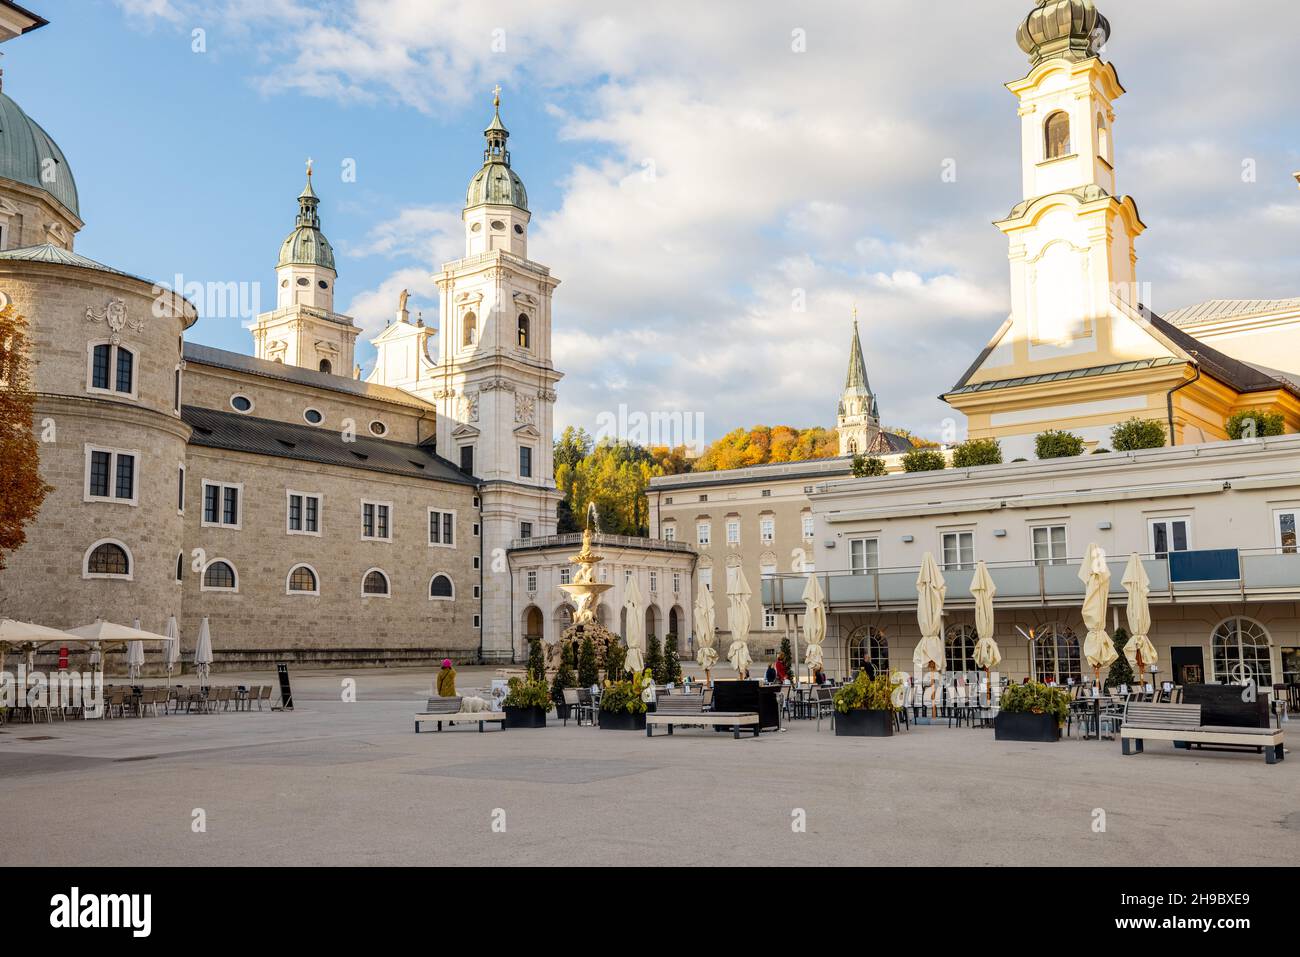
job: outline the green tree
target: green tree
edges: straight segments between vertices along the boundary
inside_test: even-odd
[[[578,678],[579,686],[587,689],[598,683],[599,677],[595,645],[590,636],[584,637],[580,648],[578,666]]]
[[[854,454],[851,467],[854,477],[875,477],[884,476],[887,471],[885,462],[882,458],[875,456],[867,456],[860,454]]]
[[[996,439],[988,438],[984,439],[968,439],[954,448],[953,455],[953,466],[957,468],[1001,464],[1003,460],[1000,444]]]
[[[608,643],[605,653],[605,674],[607,679],[613,681],[622,680],[627,672],[625,668],[626,648],[615,638]]]
[[[779,646],[780,653],[783,657],[786,666],[787,672],[793,676],[796,670],[796,665],[794,661],[792,649],[790,640],[788,636],[783,636]]]
[[[1111,431],[1113,449],[1121,452],[1164,447],[1167,443],[1167,434],[1164,424],[1157,420],[1134,417],[1113,427]]]
[[[1229,417],[1225,423],[1225,429],[1230,439],[1237,440],[1241,439],[1281,435],[1285,433],[1285,420],[1283,414],[1261,409],[1241,411]]]
[[[1119,657],[1109,666],[1105,681],[1105,688],[1115,688],[1122,684],[1132,687],[1135,683],[1132,667],[1124,653],[1123,649],[1129,638],[1128,632],[1122,627],[1116,630],[1112,638]]]
[[[563,690],[574,687],[577,679],[574,671],[573,648],[572,643],[566,642],[563,647],[561,658],[561,663],[554,676],[551,687],[552,699],[558,704],[563,703]]]
[[[942,470],[946,468],[946,460],[943,452],[932,448],[915,448],[903,455],[903,465],[904,471],[909,473]]]
[[[666,682],[665,659],[663,655],[661,643],[658,637],[652,634],[647,639],[645,656],[644,657],[645,667],[651,671],[656,683],[662,684]]]
[[[541,639],[535,638],[529,638],[529,652],[527,664],[527,668],[531,678],[538,680],[544,680],[546,672],[545,657]]]
[[[1036,456],[1041,460],[1077,456],[1082,454],[1084,447],[1084,440],[1076,434],[1060,430],[1048,430],[1037,435],[1035,439],[1035,446]]]
[[[664,667],[666,679],[666,683],[680,684],[683,676],[679,655],[678,638],[676,634],[669,634],[665,639]]]

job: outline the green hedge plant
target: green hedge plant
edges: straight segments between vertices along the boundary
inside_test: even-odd
[[[1054,716],[1060,725],[1064,725],[1068,717],[1070,700],[1069,695],[1065,690],[1035,682],[1020,685],[1011,685],[1003,693],[1000,700],[1000,708],[1003,712],[1020,713],[1050,714]]]
[[[1230,439],[1236,440],[1281,435],[1285,433],[1285,420],[1282,414],[1260,409],[1239,412],[1229,417],[1224,425]]]
[[[1134,417],[1115,426],[1111,431],[1111,439],[1114,450],[1121,452],[1164,447],[1167,443],[1167,432],[1164,424],[1157,420]]]
[[[880,477],[886,474],[886,464],[882,458],[875,456],[866,456],[859,454],[854,454],[852,462],[852,474],[856,477]]]
[[[916,448],[904,454],[902,461],[904,471],[910,473],[942,470],[947,467],[945,456],[941,451],[930,448]]]
[[[526,708],[539,707],[548,711],[551,704],[550,690],[544,680],[535,677],[531,670],[526,678],[513,677],[508,680],[508,692],[502,702],[503,708]]]
[[[654,680],[650,669],[646,669],[636,674],[629,680],[624,680],[607,682],[601,695],[600,710],[611,712],[625,712],[631,714],[644,714],[648,707],[641,697],[644,688]]]
[[[1070,432],[1059,430],[1048,430],[1036,436],[1035,441],[1035,450],[1038,460],[1078,456],[1084,451],[1084,441],[1082,437]]]
[[[847,713],[854,710],[894,711],[893,696],[894,691],[901,686],[901,682],[893,680],[893,674],[886,671],[880,673],[874,678],[869,678],[865,670],[861,670],[853,681],[836,690],[833,696],[833,703],[836,710],[841,713]]]
[[[982,439],[969,439],[956,446],[953,452],[953,467],[958,468],[1002,464],[1003,460],[1002,451],[998,440],[990,438]]]
[[[561,663],[555,674],[551,684],[551,691],[552,699],[558,704],[563,702],[563,694],[564,690],[574,687],[577,680],[574,668],[574,662],[573,647],[572,643],[565,642],[561,656]]]

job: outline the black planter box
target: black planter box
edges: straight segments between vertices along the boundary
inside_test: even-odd
[[[546,710],[539,706],[534,707],[516,708],[511,707],[503,708],[505,714],[504,729],[523,729],[544,728],[546,724]]]
[[[567,720],[570,716],[570,705],[563,702],[556,702],[554,705],[557,719],[562,720]]]
[[[1055,716],[1048,714],[1035,714],[1031,712],[1010,712],[1000,711],[995,719],[995,740],[1055,743],[1060,740],[1061,728]]]
[[[634,714],[623,711],[614,712],[601,710],[599,714],[599,728],[607,730],[634,731],[644,731],[646,726],[646,716],[643,712]]]
[[[835,712],[835,735],[840,736],[852,736],[885,737],[892,736],[894,732],[894,715],[892,711],[884,710],[855,709],[845,713]]]

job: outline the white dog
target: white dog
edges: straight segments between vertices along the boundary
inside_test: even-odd
[[[461,713],[474,713],[490,711],[491,707],[488,701],[482,697],[474,696],[462,697],[461,708]]]

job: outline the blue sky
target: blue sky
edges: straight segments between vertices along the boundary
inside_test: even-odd
[[[52,25],[4,46],[5,89],[60,142],[77,177],[86,227],[76,242],[81,253],[156,280],[262,282],[269,303],[277,247],[290,228],[307,155],[315,159],[324,226],[339,255],[339,303],[372,335],[392,312],[400,288],[435,321],[432,273],[462,250],[458,218],[466,184],[477,168],[493,85],[500,82],[516,167],[528,186],[534,216],[530,253],[562,279],[555,300],[555,363],[563,371],[556,423],[594,427],[598,415],[617,410],[701,412],[707,437],[752,424],[831,425],[846,362],[851,307],[858,304],[869,371],[886,423],[941,437],[952,413],[938,400],[999,326],[1008,308],[1006,242],[991,224],[1021,199],[1016,103],[1002,85],[1028,70],[1013,35],[1031,0],[953,1],[942,16],[909,0],[620,5],[584,0],[324,0],[31,0]],[[1139,241],[1139,272],[1157,312],[1213,297],[1300,296],[1300,196],[1289,174],[1300,166],[1300,68],[1291,50],[1300,12],[1289,0],[1252,0],[1250,17],[1230,17],[1218,0],[1102,1],[1115,30],[1106,52],[1130,92],[1118,102],[1115,134],[1120,188],[1135,197],[1149,230]],[[252,342],[238,319],[204,318],[191,338],[247,352]],[[357,160],[357,183],[339,180],[344,158]],[[206,30],[206,53],[191,52],[193,29]],[[956,161],[957,182],[941,183],[941,164]]]

